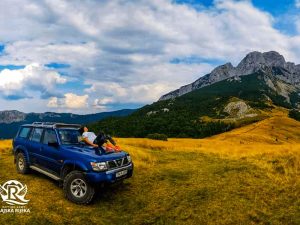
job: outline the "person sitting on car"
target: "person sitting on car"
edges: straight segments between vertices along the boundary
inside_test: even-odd
[[[79,130],[82,136],[82,141],[86,143],[86,144],[94,147],[98,147],[99,145],[94,143],[96,138],[97,138],[97,137],[94,132],[89,132],[88,128],[85,126],[84,126],[79,129]]]
[[[86,126],[82,126],[79,130],[82,136],[82,141],[89,145],[95,147],[96,149],[100,149],[96,147],[100,147],[106,152],[116,152],[121,151],[121,149],[110,135],[106,135],[103,131],[100,131],[97,136],[96,136],[94,132],[89,132],[87,127]],[[107,143],[108,141],[112,144],[113,145],[111,145]],[[105,148],[104,145],[104,144],[106,144]]]

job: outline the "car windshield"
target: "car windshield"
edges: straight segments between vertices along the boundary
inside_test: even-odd
[[[81,140],[81,135],[79,131],[80,130],[74,129],[58,129],[58,133],[62,144],[68,145],[73,144],[79,144],[79,143]]]

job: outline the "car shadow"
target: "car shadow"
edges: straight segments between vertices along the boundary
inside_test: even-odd
[[[96,192],[95,197],[93,200],[92,204],[96,204],[102,202],[110,202],[114,199],[118,197],[118,195],[122,195],[127,192],[131,189],[131,183],[123,180],[123,181],[118,182],[111,184],[106,184],[99,186],[96,187]]]

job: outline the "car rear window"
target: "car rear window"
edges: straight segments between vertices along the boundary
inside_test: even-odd
[[[19,137],[23,138],[27,138],[31,130],[31,128],[29,127],[23,127],[20,132],[19,135]]]
[[[32,135],[31,140],[33,141],[40,142],[42,135],[43,129],[41,128],[35,128]]]

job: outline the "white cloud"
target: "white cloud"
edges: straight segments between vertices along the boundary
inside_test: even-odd
[[[53,108],[57,108],[59,105],[58,98],[56,97],[51,97],[48,102],[47,107]]]
[[[65,94],[65,100],[64,98],[65,104],[65,106],[68,108],[82,108],[87,107],[87,105],[88,95],[85,95],[81,96],[74,94],[70,93],[66,93],[68,94]]]
[[[205,57],[224,59],[239,59],[247,51],[256,49],[265,50],[272,48],[279,50],[291,51],[292,47],[287,44],[289,37],[282,34],[272,26],[274,21],[272,16],[255,8],[249,1],[215,1],[215,7],[198,11],[188,6],[173,4],[169,0],[142,1],[68,1],[53,0],[42,2],[38,1],[26,3],[25,10],[21,10],[22,16],[15,15],[16,9],[3,13],[3,20],[16,26],[20,29],[1,29],[1,36],[5,38],[14,31],[14,37],[22,39],[11,42],[12,36],[8,41],[13,44],[7,48],[8,55],[18,55],[10,60],[16,59],[25,61],[35,57],[45,61],[53,59],[79,63],[83,62],[94,66],[99,73],[104,69],[113,74],[112,66],[117,65],[126,68],[127,66],[134,67],[139,66],[138,62],[145,64],[155,63],[159,60],[167,61],[174,56],[185,56],[191,54],[196,54]],[[3,8],[13,7],[10,1],[4,1]],[[239,52],[231,46],[239,46]],[[134,64],[127,65],[121,64],[126,62]],[[80,46],[80,51],[73,50]],[[18,23],[24,25],[19,27]]]
[[[113,98],[106,97],[101,99],[96,99],[94,100],[94,104],[95,106],[104,105],[109,103],[113,103],[114,102]]]
[[[66,79],[59,74],[55,71],[49,69],[36,63],[28,64],[24,69],[13,70],[5,69],[0,72],[0,94],[6,97],[14,96],[16,98],[21,98],[28,97],[28,92],[29,90],[33,91],[37,91],[41,93],[41,95],[46,97],[55,93],[55,88],[56,84],[62,84],[66,82]]]
[[[97,109],[103,111],[108,109],[107,104],[109,104],[114,103],[114,99],[111,97],[103,97],[105,98],[97,99],[97,97],[94,101],[92,106]]]
[[[274,18],[269,14],[256,8],[248,1],[216,0],[213,7],[196,10],[184,4],[174,4],[172,0],[108,1],[99,1],[95,0],[85,1],[76,0],[72,1],[51,0],[39,1],[32,1],[4,0],[0,2],[0,8],[6,8],[0,15],[0,34],[1,40],[5,45],[5,52],[0,57],[0,64],[20,64],[28,65],[32,62],[43,64],[51,62],[69,63],[71,67],[65,70],[67,76],[79,79],[82,83],[92,85],[85,90],[91,100],[89,106],[100,107],[119,102],[126,103],[149,103],[156,100],[163,94],[190,82],[209,72],[219,61],[230,61],[235,64],[247,53],[254,50],[263,51],[274,50],[278,51],[291,61],[300,62],[300,36],[287,35],[274,28]],[[181,58],[195,56],[215,63],[185,64],[170,64],[169,61],[177,57]],[[73,90],[66,91],[82,95],[86,92],[78,93],[75,86]],[[54,105],[56,100],[51,99]],[[57,100],[59,105],[59,96]]]
[[[143,85],[123,86],[120,84],[112,82],[100,82],[92,84],[92,88],[85,90],[90,93],[94,96],[101,96],[103,97],[95,100],[93,105],[97,107],[102,106],[107,104],[127,102],[125,103],[147,103],[156,100],[164,93],[167,88],[167,84],[157,83],[148,84]]]
[[[300,0],[295,0],[295,6],[298,8],[300,8]]]
[[[88,105],[88,95],[82,95],[82,96],[71,93],[66,93],[63,98],[59,98],[55,97],[50,98],[48,102],[47,107],[52,108],[58,108],[75,109],[79,109],[86,108]]]
[[[84,90],[87,93],[93,98],[100,99],[102,104],[95,104],[97,105],[105,105],[102,99],[109,100],[105,104],[119,103],[135,103],[146,104],[157,100],[162,95],[178,86],[182,83],[185,84],[187,80],[193,81],[200,76],[209,72],[213,67],[207,64],[193,65],[183,65],[179,64],[175,65],[162,63],[152,67],[150,71],[143,68],[138,69],[134,72],[140,76],[137,81],[133,80],[137,77],[128,77],[127,82],[102,81],[90,80],[86,80],[85,84],[92,86]],[[177,79],[173,79],[175,73],[180,75]],[[162,73],[165,79],[161,79]]]

